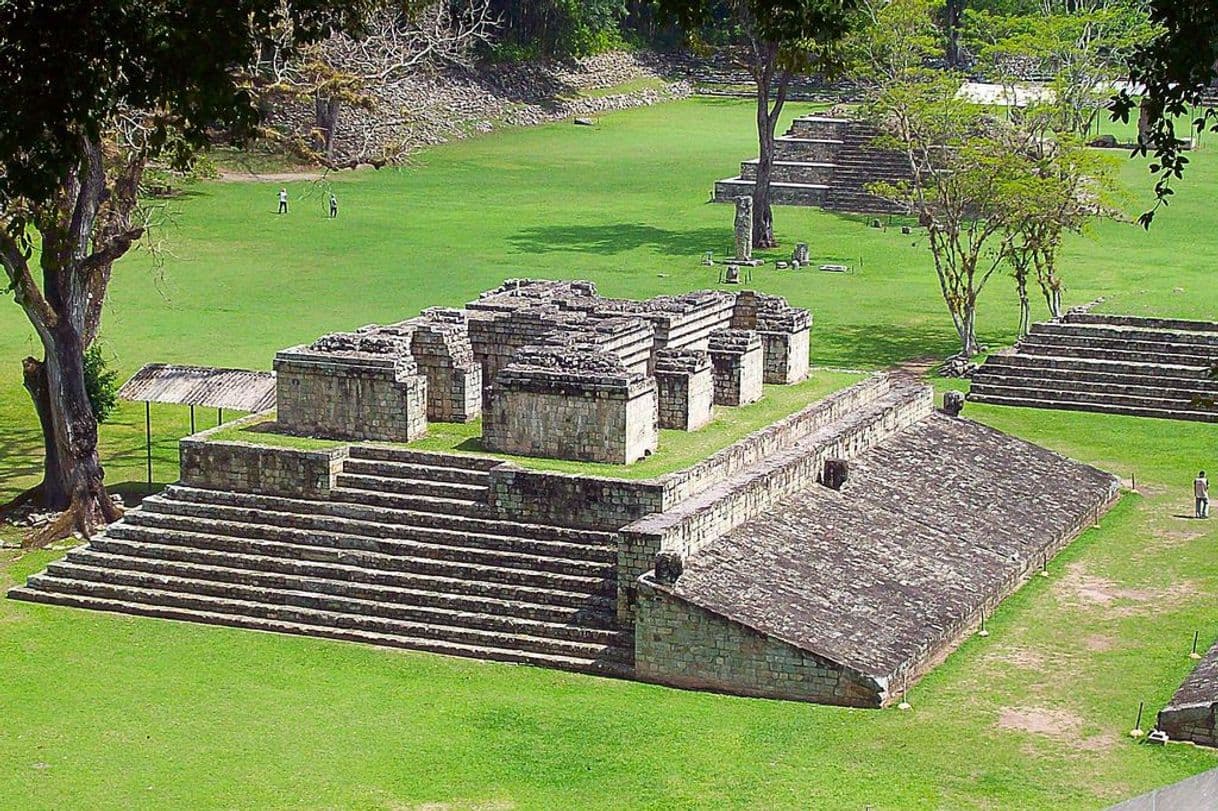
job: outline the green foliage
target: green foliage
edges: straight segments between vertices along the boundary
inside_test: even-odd
[[[117,371],[111,369],[100,347],[96,343],[85,351],[83,364],[85,385],[94,417],[99,424],[106,422],[118,403],[118,391],[120,386]]]
[[[520,2],[505,0],[492,0],[491,5],[503,23],[500,41],[491,47],[491,57],[497,61],[512,62],[542,57],[586,56],[624,46],[624,41],[619,27],[627,11],[624,0],[527,0]]]
[[[865,83],[882,85],[934,79],[934,72],[927,65],[930,60],[942,54],[945,43],[943,33],[935,22],[941,4],[934,0],[866,0],[858,11],[858,20],[845,41],[845,48],[848,70],[856,79]]]
[[[1148,170],[1156,175],[1154,208],[1142,214],[1139,221],[1148,228],[1159,206],[1168,202],[1173,194],[1173,181],[1182,177],[1189,160],[1185,155],[1181,137],[1177,135],[1176,119],[1186,116],[1192,118],[1189,130],[1199,133],[1208,128],[1218,132],[1218,112],[1202,105],[1202,96],[1218,76],[1218,4],[1193,0],[1149,0],[1150,19],[1160,32],[1154,39],[1139,45],[1129,59],[1129,81],[1145,90],[1140,102],[1127,90],[1122,90],[1111,102],[1113,119],[1128,123],[1131,112],[1140,106],[1147,117],[1148,130],[1139,137],[1139,150],[1142,156],[1152,152],[1154,159]],[[1202,114],[1193,118],[1194,109],[1203,106]]]
[[[335,25],[356,25],[364,12],[365,0],[166,0],[66,0],[52,4],[38,0],[11,0],[0,4],[0,112],[0,210],[7,211],[14,199],[46,200],[67,172],[79,165],[83,155],[82,133],[96,141],[119,109],[161,110],[151,142],[154,151],[171,145],[183,163],[191,148],[206,142],[209,128],[222,127],[235,135],[250,134],[261,116],[236,69],[251,63],[261,47],[286,25],[299,44],[325,36]],[[181,133],[181,140],[170,141],[169,132]]]

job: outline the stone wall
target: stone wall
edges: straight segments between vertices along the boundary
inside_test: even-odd
[[[637,678],[690,689],[704,689],[771,698],[788,699],[860,707],[881,707],[889,698],[887,685],[705,610],[681,599],[648,577],[639,582],[638,621],[635,637],[635,665]]]
[[[428,310],[423,318],[417,319],[412,331],[410,345],[411,354],[427,381],[427,417],[430,421],[460,423],[470,422],[481,414],[482,398],[482,368],[475,360],[462,311],[438,309]]]
[[[1218,643],[1210,648],[1173,696],[1171,703],[1158,714],[1157,728],[1167,733],[1171,740],[1190,741],[1204,746],[1218,747],[1218,654]]]
[[[658,352],[654,371],[658,392],[659,428],[693,431],[702,427],[711,421],[713,415],[714,383],[711,364],[707,353],[698,351],[665,349]]]
[[[277,353],[274,363],[277,379],[277,418],[280,425],[291,433],[339,439],[409,441],[424,435],[427,424],[427,381],[404,345],[349,335],[325,336],[312,346],[300,346]]]
[[[349,452],[345,446],[322,450],[311,450],[269,447],[229,441],[212,441],[208,437],[219,429],[213,430],[182,439],[179,443],[180,465],[180,482],[195,487],[299,498],[327,498]]]
[[[518,353],[515,360],[496,375],[490,409],[483,422],[483,443],[488,449],[506,453],[628,465],[653,452],[658,444],[656,385],[654,378],[627,371],[616,357],[603,353],[574,349],[533,347]]]
[[[853,420],[823,423],[830,428],[820,437],[814,432],[792,440],[788,447],[773,449],[764,459],[755,461],[747,474],[709,484],[693,497],[671,504],[666,497],[664,511],[647,516],[622,528],[619,534],[618,568],[619,580],[618,611],[620,620],[629,621],[633,618],[636,580],[654,566],[656,557],[662,550],[684,557],[694,553],[710,542],[754,518],[782,498],[817,482],[829,458],[850,458],[929,415],[933,410],[933,389],[915,384],[907,393],[877,407],[860,411]],[[840,411],[831,404],[825,410],[831,414]]]
[[[743,330],[721,330],[710,337],[709,352],[713,368],[714,403],[719,405],[740,406],[759,400],[763,393],[764,363],[762,345],[759,337],[755,332]]]
[[[499,517],[531,523],[556,524],[587,529],[614,531],[644,516],[662,510],[664,487],[654,480],[627,480],[527,470],[511,463],[506,463],[490,470],[490,505]]]

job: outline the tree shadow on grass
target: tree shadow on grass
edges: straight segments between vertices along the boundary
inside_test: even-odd
[[[863,368],[888,368],[910,359],[930,357],[946,358],[958,352],[959,342],[950,326],[942,327],[925,326],[911,327],[878,324],[874,325],[821,325],[814,327],[812,338],[812,353],[818,365],[851,366]]]
[[[0,430],[0,504],[4,503],[38,481],[43,469],[43,450],[41,433],[35,430],[26,430],[11,428]]]
[[[614,255],[642,248],[649,248],[663,255],[677,257],[698,257],[710,249],[720,256],[731,246],[732,234],[730,227],[713,227],[685,230],[673,230],[635,223],[600,225],[540,226],[527,228],[510,238],[509,242],[518,253],[529,254],[566,251],[604,255]]]

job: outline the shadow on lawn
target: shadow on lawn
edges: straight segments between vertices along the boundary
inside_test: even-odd
[[[668,256],[699,257],[709,249],[720,255],[730,246],[731,229],[716,227],[687,230],[672,230],[635,223],[600,225],[542,226],[524,229],[508,241],[520,253],[530,254],[560,251],[574,251],[604,255],[613,255],[646,247]]]
[[[41,475],[43,460],[42,438],[39,431],[8,428],[0,430],[0,505],[17,495],[27,487],[37,483],[36,479],[19,485],[19,481],[26,478],[35,479]]]
[[[818,365],[850,366],[865,368],[888,368],[910,359],[931,356],[945,359],[958,351],[959,343],[951,328],[907,327],[888,325],[865,326],[861,325],[836,325],[829,327],[814,328],[812,339],[814,359]]]

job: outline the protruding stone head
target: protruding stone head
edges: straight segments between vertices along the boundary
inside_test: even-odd
[[[683,559],[679,553],[663,551],[657,554],[655,566],[655,577],[658,582],[669,585],[675,584],[683,572]]]
[[[954,417],[959,416],[963,409],[965,404],[965,398],[963,393],[955,390],[949,390],[944,393],[943,398],[943,412],[949,416]]]

